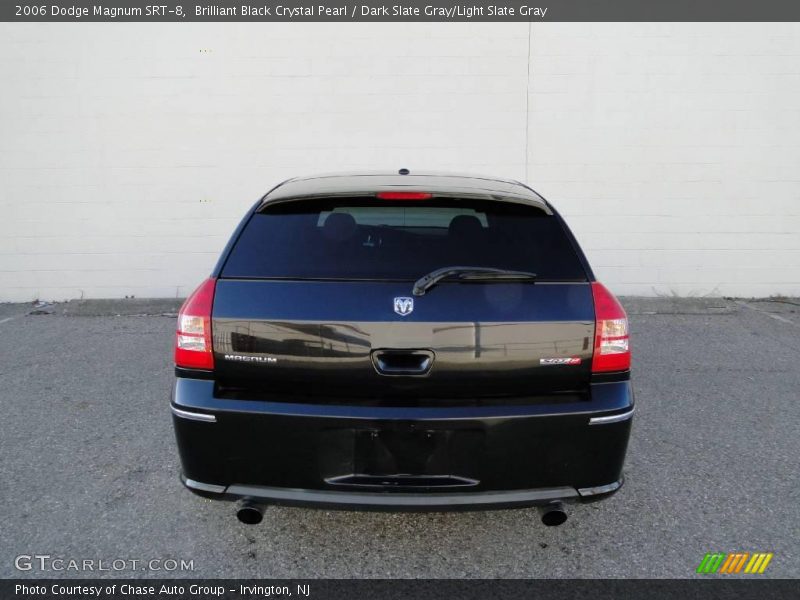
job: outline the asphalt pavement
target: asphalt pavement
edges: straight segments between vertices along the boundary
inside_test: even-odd
[[[103,301],[44,305],[0,305],[0,577],[345,577],[468,577],[697,577],[695,569],[706,552],[774,552],[774,557],[763,577],[799,577],[800,569],[800,300],[630,299],[624,299],[631,318],[637,410],[626,466],[626,486],[605,502],[569,506],[569,519],[562,527],[544,528],[535,509],[458,513],[409,514],[270,508],[258,527],[238,523],[231,504],[202,499],[183,489],[178,480],[179,467],[167,399],[173,376],[171,358],[176,301]],[[95,571],[71,569],[72,561],[92,560]]]

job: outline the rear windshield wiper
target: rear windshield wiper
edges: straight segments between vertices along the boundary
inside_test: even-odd
[[[412,292],[414,296],[422,296],[429,289],[440,281],[447,278],[456,278],[460,280],[499,281],[534,281],[538,275],[531,272],[492,268],[461,266],[450,266],[435,270],[418,279],[414,284]]]

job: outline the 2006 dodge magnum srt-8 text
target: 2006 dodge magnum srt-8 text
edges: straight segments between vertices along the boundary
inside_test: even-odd
[[[473,176],[410,174],[404,169],[397,174],[330,175],[292,179],[272,189],[244,216],[212,273],[185,302],[179,314],[175,354],[176,378],[171,407],[185,486],[202,495],[239,501],[237,514],[243,522],[260,522],[263,505],[276,504],[402,510],[448,510],[539,505],[547,525],[564,522],[564,500],[599,498],[619,489],[634,407],[627,316],[616,298],[595,278],[573,235],[549,202],[519,182]]]

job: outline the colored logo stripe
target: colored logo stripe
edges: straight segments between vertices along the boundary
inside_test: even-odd
[[[744,565],[745,561],[749,557],[749,553],[734,553],[730,554],[729,553],[719,573],[738,573]]]
[[[695,571],[698,573],[709,574],[717,573],[728,574],[741,573],[744,568],[744,573],[753,574],[762,574],[765,570],[773,557],[773,553],[756,553],[742,552],[729,554],[717,552],[718,553],[707,553]]]
[[[716,573],[725,558],[726,555],[722,553],[707,553],[696,570],[697,573]]]
[[[755,553],[745,569],[744,573],[755,573],[762,574],[773,557],[773,553]]]

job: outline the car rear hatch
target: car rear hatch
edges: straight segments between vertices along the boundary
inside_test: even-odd
[[[519,202],[423,193],[373,195],[341,196],[266,203],[245,226],[222,268],[215,292],[212,323],[215,375],[220,394],[241,398],[310,402],[401,404],[559,401],[574,401],[588,390],[595,324],[592,292],[586,274],[560,220],[543,207]],[[419,296],[411,292],[417,279],[437,269],[453,265],[534,272],[536,279],[513,280],[445,278]]]

